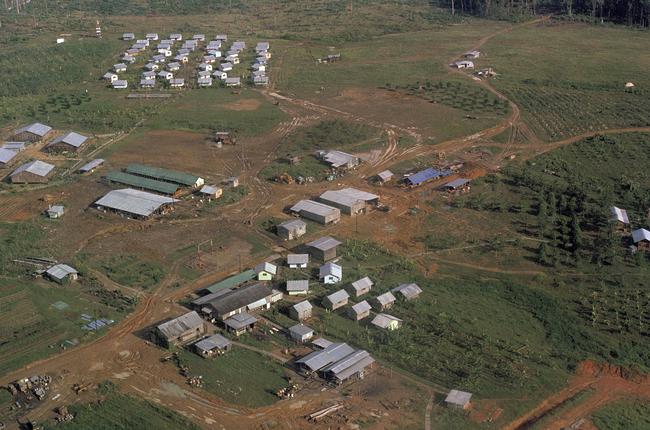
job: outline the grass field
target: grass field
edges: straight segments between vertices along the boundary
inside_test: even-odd
[[[650,42],[650,34],[624,28],[591,26],[580,24],[563,24],[552,20],[547,24],[525,27],[496,37],[484,46],[478,66],[493,66],[499,75],[494,81],[494,85],[521,107],[524,118],[544,140],[555,140],[589,131],[612,128],[648,126],[650,114],[649,79],[646,71],[650,63],[647,57],[637,53]],[[629,81],[636,85],[635,91],[626,92],[624,86]]]
[[[69,410],[75,417],[73,421],[48,427],[48,429],[82,430],[91,428],[99,430],[127,429],[136,428],[148,428],[164,430],[175,430],[181,428],[191,430],[197,430],[201,428],[174,411],[141,399],[119,393],[112,386],[101,391],[107,391],[100,402],[92,403],[86,405],[76,404],[70,406]]]
[[[650,406],[643,402],[630,400],[621,402],[606,406],[596,412],[591,417],[591,419],[598,429],[619,430],[631,429],[646,430],[650,429]]]
[[[151,288],[163,279],[166,270],[160,264],[148,261],[144,261],[133,255],[118,255],[105,260],[101,264],[101,268],[106,275],[118,284],[145,289]]]
[[[278,389],[288,386],[282,366],[274,361],[256,352],[234,346],[234,348],[225,355],[211,359],[204,359],[193,353],[184,351],[180,353],[180,361],[189,365],[192,375],[203,375],[204,389],[229,402],[250,407],[266,406],[275,403],[278,399],[275,394]]]
[[[82,329],[86,322],[80,318],[83,313],[95,318],[107,318],[115,320],[131,309],[117,309],[101,302],[101,298],[88,289],[78,284],[63,286],[24,281],[9,281],[3,278],[0,282],[0,353],[0,368],[5,373],[20,367],[32,361],[46,357],[60,351],[62,346],[69,348],[81,342],[94,338],[96,334]]]

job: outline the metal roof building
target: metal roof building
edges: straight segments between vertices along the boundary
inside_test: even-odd
[[[332,237],[326,236],[313,241],[306,244],[310,254],[315,258],[324,261],[328,261],[336,257],[337,253],[337,247],[342,243]]]
[[[35,136],[39,138],[42,138],[52,131],[52,127],[37,122],[20,128],[14,131],[14,136],[18,136],[20,135],[27,134]]]
[[[395,288],[391,290],[394,293],[398,293],[402,295],[405,300],[411,300],[417,298],[422,291],[418,285],[414,283],[410,283],[408,284],[402,284]]]
[[[458,390],[452,389],[448,394],[444,401],[448,406],[457,407],[465,409],[469,406],[472,395],[471,393]]]
[[[106,208],[120,212],[141,217],[149,217],[158,211],[163,207],[179,201],[175,199],[146,192],[127,188],[127,189],[114,190],[109,192],[104,196],[95,202],[95,206],[100,209]]]
[[[309,280],[286,280],[286,290],[289,295],[296,295],[307,294],[309,291]]]
[[[627,212],[625,209],[621,209],[617,207],[613,206],[611,210],[612,221],[619,222],[626,225],[629,224],[629,220]]]
[[[304,342],[309,339],[313,337],[314,333],[313,329],[301,323],[300,323],[293,326],[288,329],[289,334],[292,339],[297,342]]]
[[[298,238],[306,233],[307,225],[304,221],[296,219],[283,222],[276,227],[277,235],[287,240],[292,240]]]
[[[26,146],[25,142],[5,142],[0,148],[10,150],[16,152],[20,152],[24,150],[25,150]]]
[[[348,289],[355,297],[358,297],[369,292],[374,284],[370,278],[366,276],[365,277],[353,282]]]
[[[319,200],[324,203],[340,209],[344,213],[351,215],[355,215],[361,213],[366,207],[367,203],[377,203],[379,200],[379,196],[353,188],[347,188],[340,190],[329,190],[320,195]]]
[[[119,171],[111,171],[104,177],[107,182],[111,183],[111,182],[148,190],[170,195],[174,195],[179,189],[178,185],[168,182],[164,182]]]
[[[313,307],[309,301],[305,300],[294,305],[290,308],[289,313],[291,317],[297,320],[301,321],[308,318],[312,317],[312,311]]]
[[[315,351],[296,361],[297,364],[302,368],[310,372],[315,372],[327,366],[340,360],[354,352],[354,348],[345,343],[334,343],[322,350]]]
[[[470,179],[463,178],[459,178],[454,180],[447,183],[443,186],[445,189],[454,190],[463,187],[469,183]]]
[[[163,181],[175,183],[180,185],[196,187],[200,186],[204,184],[204,180],[197,176],[190,174],[173,170],[134,163],[129,165],[125,170],[128,173]]]
[[[378,296],[374,299],[374,303],[376,308],[381,311],[389,308],[395,303],[396,299],[393,294],[389,291]]]
[[[377,174],[377,178],[383,183],[388,182],[393,178],[394,174],[389,170],[385,170]]]
[[[337,168],[344,167],[348,168],[352,168],[360,164],[360,158],[351,154],[336,150],[326,151],[322,156],[322,159],[326,162],[332,167]]]
[[[349,297],[349,294],[344,290],[339,290],[327,296],[323,300],[323,305],[327,308],[331,310],[335,310],[343,306],[347,305]]]
[[[334,343],[324,338],[318,337],[320,338],[315,339],[311,342],[312,344],[313,345],[319,348],[324,349],[328,347]]]
[[[197,312],[192,311],[178,317],[157,326],[156,329],[158,336],[165,346],[170,346],[175,344],[189,341],[203,335],[206,331],[207,325]]]
[[[255,278],[257,273],[251,269],[229,277],[206,288],[210,293],[215,293],[221,290],[232,288],[234,288]]]
[[[17,152],[8,149],[2,148],[0,148],[0,164],[8,164],[17,154]]]
[[[44,183],[48,181],[48,177],[53,171],[55,167],[54,165],[37,160],[35,160],[24,164],[19,167],[10,174],[11,183]]]
[[[375,361],[366,350],[357,350],[347,356],[328,366],[319,371],[328,379],[332,379],[339,383],[341,383],[353,376],[358,375],[362,379],[364,370],[375,362]]]
[[[358,321],[367,317],[370,315],[371,306],[368,302],[364,300],[354,305],[350,309],[349,313],[353,320]]]
[[[321,203],[310,200],[301,200],[289,209],[290,211],[296,213],[305,218],[324,224],[335,223],[340,220],[340,209]]]
[[[251,315],[246,312],[242,312],[234,315],[224,321],[225,326],[230,329],[236,333],[236,335],[239,335],[247,330],[253,326],[258,320],[258,319]]]
[[[650,241],[650,231],[642,228],[636,230],[632,232],[632,238],[634,243],[637,243],[643,241]]]
[[[61,283],[70,275],[74,280],[78,274],[78,271],[70,266],[65,264],[56,264],[47,269],[45,273],[48,277],[57,282]]]
[[[408,185],[415,186],[419,185],[427,181],[451,175],[451,171],[445,170],[440,170],[432,168],[428,168],[407,177],[405,180]]]
[[[233,315],[242,311],[251,310],[265,306],[269,304],[267,298],[270,298],[274,293],[270,288],[263,284],[254,284],[231,291],[209,302],[207,305],[213,309],[217,317],[223,320]]]
[[[309,255],[307,254],[288,254],[287,257],[287,264],[291,267],[303,267],[307,265],[309,261]]]
[[[370,323],[380,328],[390,330],[395,330],[401,327],[403,321],[398,318],[388,314],[380,313],[375,316],[375,318]]]
[[[91,172],[104,163],[104,159],[99,158],[93,160],[82,166],[79,170],[79,172],[84,173],[86,173]]]
[[[211,336],[201,340],[197,342],[193,345],[196,350],[200,354],[204,356],[209,356],[213,351],[217,350],[222,351],[226,351],[232,347],[232,342],[220,334],[215,334]]]

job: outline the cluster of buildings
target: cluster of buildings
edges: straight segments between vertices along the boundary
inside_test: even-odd
[[[650,252],[650,231],[644,228],[640,228],[632,231],[630,236],[632,249],[634,251],[639,251]],[[631,230],[631,223],[627,212],[628,211],[615,206],[611,208],[611,221],[619,231],[626,233]]]
[[[324,225],[329,224],[337,223],[340,219],[342,213],[352,216],[362,214],[379,204],[380,196],[353,188],[345,188],[340,190],[330,190],[325,192],[313,200],[301,200],[288,209],[291,213]]]
[[[269,42],[258,42],[255,48],[256,56],[251,67],[252,73],[252,81],[255,86],[267,86],[269,83],[269,78],[267,74],[269,65],[268,62],[271,57],[270,46]]]
[[[18,154],[26,149],[31,145],[42,144],[42,152],[61,154],[78,152],[88,142],[89,138],[79,133],[71,131],[59,134],[50,126],[38,122],[16,129],[12,134],[10,140],[0,145],[0,167],[7,167],[16,161]],[[53,175],[55,170],[55,165],[39,160],[32,160],[21,165],[9,174],[8,178],[11,183],[21,184],[38,183],[47,183]]]
[[[452,66],[461,69],[474,69],[475,66],[473,60],[480,58],[480,52],[476,50],[465,52],[462,56],[463,59],[457,61],[452,64]]]

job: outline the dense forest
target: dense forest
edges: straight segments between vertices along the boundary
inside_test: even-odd
[[[570,17],[588,17],[594,22],[614,22],[631,26],[648,27],[650,23],[650,0],[432,0],[433,5],[450,9],[452,14],[468,14],[488,17],[507,18],[515,18],[521,16],[543,13],[561,14]]]

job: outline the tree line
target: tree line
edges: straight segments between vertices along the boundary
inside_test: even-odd
[[[523,16],[544,13],[564,14],[570,17],[579,16],[590,17],[593,22],[613,22],[631,26],[648,27],[650,23],[650,0],[431,0],[432,5],[450,9],[452,14],[460,13],[481,16],[514,19]]]

